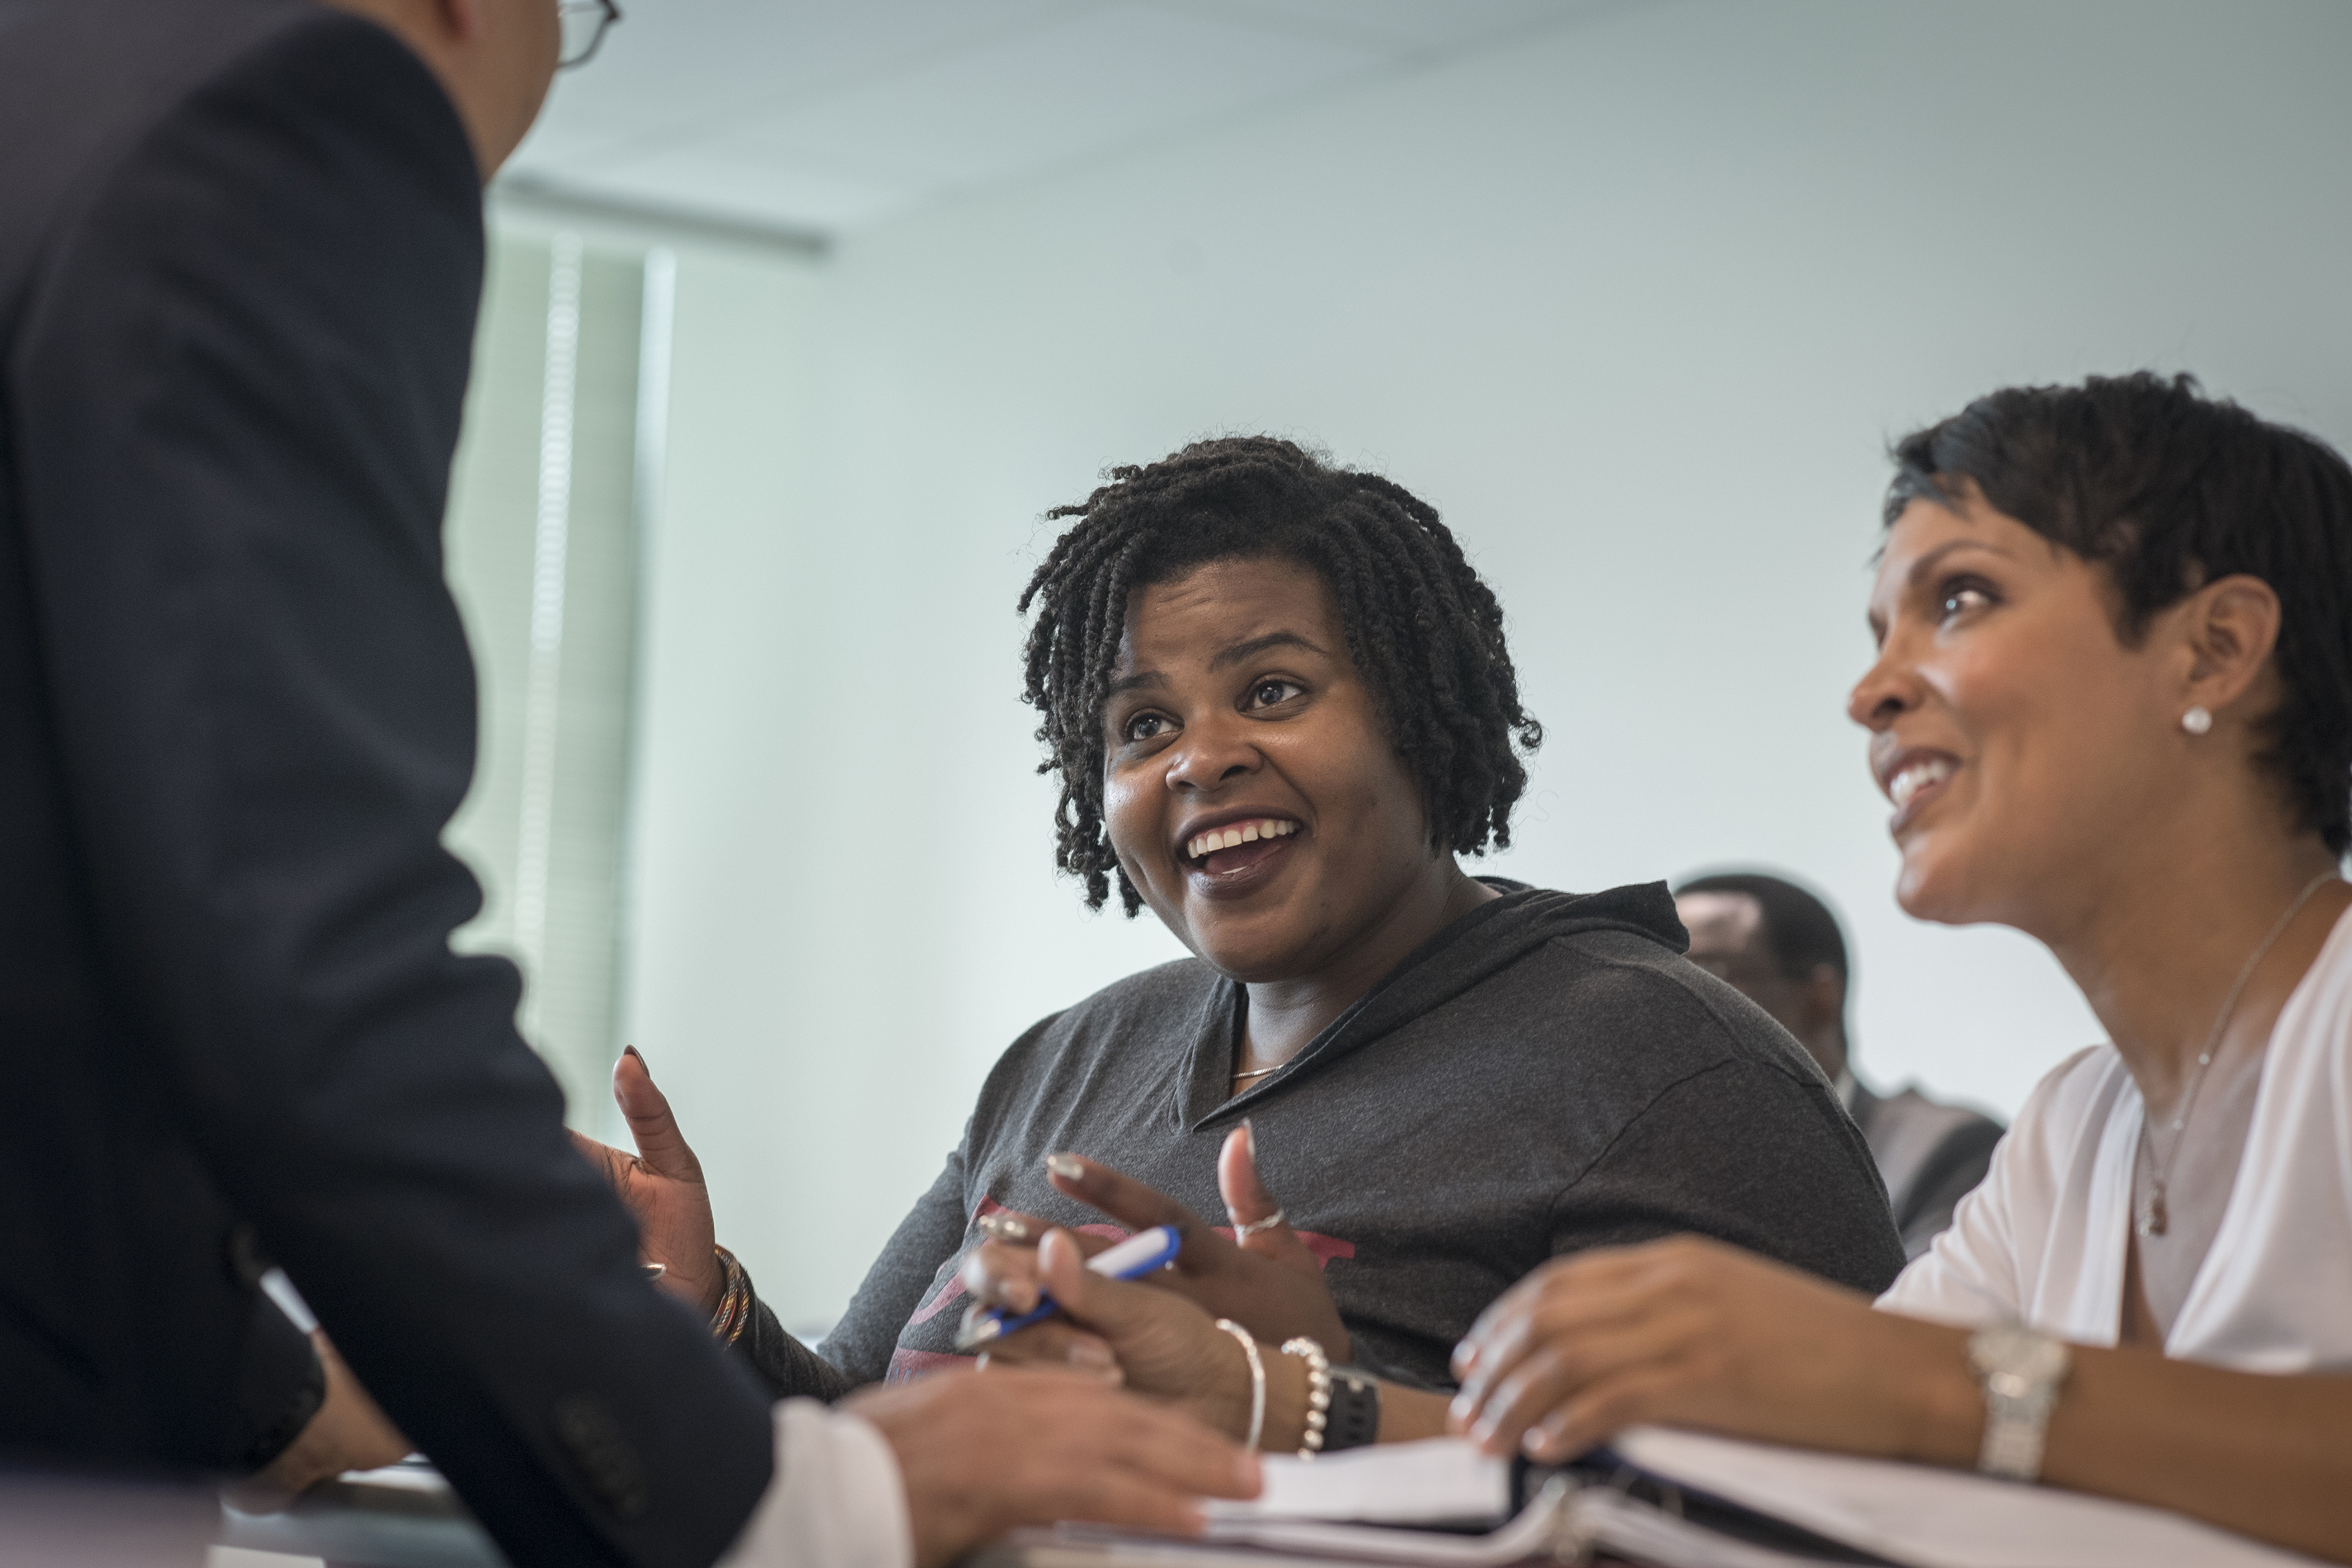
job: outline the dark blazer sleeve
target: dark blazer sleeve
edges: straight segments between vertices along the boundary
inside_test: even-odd
[[[1915,1259],[1924,1254],[1941,1232],[1950,1227],[1957,1203],[1981,1184],[1989,1172],[1993,1152],[2006,1131],[2000,1124],[1981,1116],[1970,1115],[1958,1120],[1921,1165],[1906,1190],[1896,1196],[1897,1219],[1907,1257]]]
[[[516,1563],[708,1564],[731,1542],[772,1474],[767,1401],[693,1320],[639,1277],[632,1226],[609,1190],[566,1144],[557,1086],[513,1027],[518,977],[502,960],[452,956],[447,936],[478,908],[478,889],[439,841],[469,781],[475,727],[473,671],[443,575],[439,527],[468,360],[481,262],[478,195],[468,144],[435,79],[374,26],[321,8],[198,89],[112,170],[42,263],[9,379],[35,391],[16,423],[32,583],[66,777],[100,929],[130,1008],[208,1167],[395,1421],[437,1461]]]

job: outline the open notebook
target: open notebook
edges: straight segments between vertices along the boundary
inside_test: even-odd
[[[1264,1495],[1249,1503],[1211,1503],[1206,1537],[1188,1542],[1076,1528],[1023,1532],[985,1556],[1034,1568],[1260,1568],[1276,1557],[1373,1565],[1420,1563],[1437,1568],[1496,1568],[1540,1557],[1570,1562],[1591,1550],[1662,1568],[1780,1568],[1827,1562],[1896,1564],[1903,1568],[2141,1568],[2149,1563],[2192,1563],[2212,1568],[2288,1568],[2314,1562],[2157,1510],[1925,1467],[1796,1450],[1683,1431],[1636,1427],[1570,1476],[1523,1475],[1516,1483],[1532,1495],[1515,1511],[1513,1469],[1454,1438],[1353,1450],[1308,1462],[1269,1457]]]

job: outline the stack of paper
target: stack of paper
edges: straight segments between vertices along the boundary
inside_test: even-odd
[[[1611,1447],[1630,1465],[1653,1477],[1749,1509],[1910,1568],[2139,1568],[2151,1563],[2197,1563],[2202,1568],[2307,1568],[2314,1561],[2166,1511],[2049,1488],[2020,1485],[1959,1471],[1782,1448],[1679,1430],[1641,1427],[1622,1434]]]
[[[1188,1541],[1070,1527],[1023,1533],[980,1555],[981,1568],[1263,1568],[1286,1558],[1322,1568],[1425,1564],[1433,1568],[1496,1568],[1541,1558],[1572,1562],[1588,1550],[1659,1568],[1799,1568],[1831,1562],[1895,1563],[1900,1568],[2141,1568],[2153,1563],[2195,1563],[2202,1568],[2316,1568],[2311,1561],[2161,1511],[1933,1468],[1796,1450],[1684,1431],[1645,1427],[1630,1430],[1575,1477],[1555,1477],[1512,1519],[1510,1467],[1454,1438],[1353,1450],[1307,1462],[1269,1456],[1262,1497],[1245,1503],[1209,1503],[1206,1539]]]

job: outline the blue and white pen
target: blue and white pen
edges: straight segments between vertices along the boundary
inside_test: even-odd
[[[1111,1278],[1131,1281],[1173,1263],[1181,1249],[1181,1237],[1174,1228],[1162,1225],[1141,1231],[1096,1255],[1085,1265],[1090,1271]],[[1026,1312],[1009,1315],[1005,1309],[991,1308],[974,1316],[960,1332],[954,1346],[961,1353],[981,1348],[1040,1321],[1058,1311],[1057,1303],[1041,1291],[1037,1306]]]

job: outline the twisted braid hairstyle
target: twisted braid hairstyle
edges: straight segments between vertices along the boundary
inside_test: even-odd
[[[1024,698],[1044,715],[1036,737],[1049,750],[1039,772],[1058,771],[1063,784],[1056,811],[1058,867],[1084,879],[1090,908],[1105,904],[1114,873],[1129,917],[1143,905],[1108,841],[1104,816],[1105,740],[1100,715],[1119,654],[1131,594],[1220,559],[1278,558],[1315,570],[1335,600],[1353,664],[1368,685],[1390,743],[1419,782],[1433,852],[1479,853],[1509,844],[1509,815],[1528,779],[1519,755],[1540,746],[1542,727],[1521,708],[1498,603],[1433,509],[1386,477],[1336,467],[1288,441],[1252,435],[1198,442],[1153,465],[1116,467],[1084,502],[1055,507],[1047,517],[1079,519],[1062,534],[1020,598],[1019,612],[1037,611],[1026,643]]]

